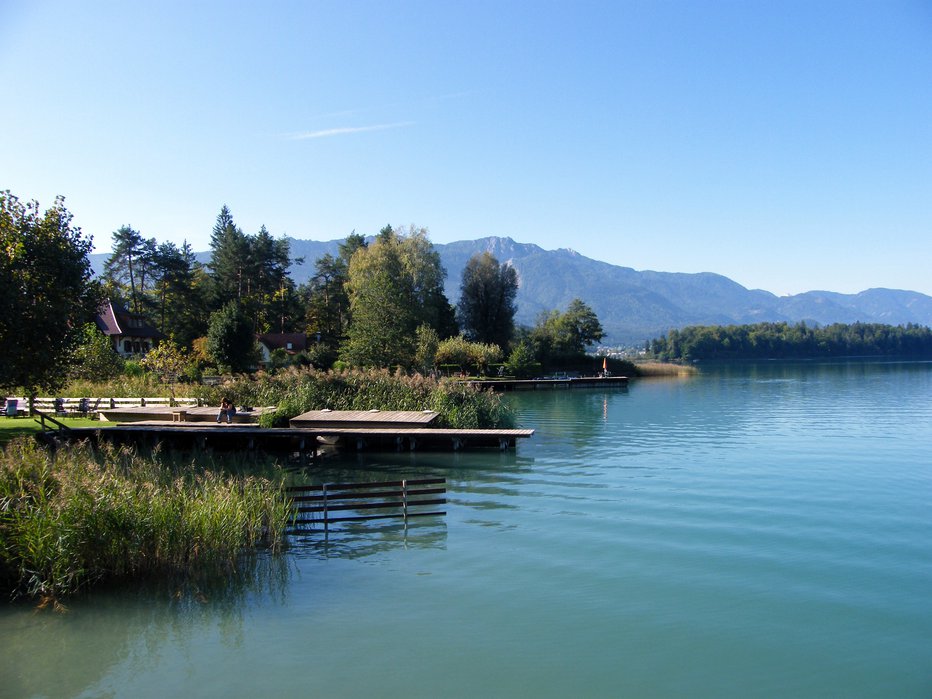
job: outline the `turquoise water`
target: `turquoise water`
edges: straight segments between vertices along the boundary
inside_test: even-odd
[[[97,593],[72,603],[68,614],[37,613],[19,606],[0,611],[0,696],[107,697],[221,696],[228,697],[932,697],[932,363],[776,364],[708,367],[696,379],[635,381],[628,390],[546,392],[510,395],[523,425],[538,431],[513,453],[370,455],[327,464],[319,476],[323,480],[372,479],[387,475],[447,475],[451,495],[446,517],[402,525],[367,526],[296,541],[291,554],[281,561],[260,560],[252,577],[180,597],[165,589]]]

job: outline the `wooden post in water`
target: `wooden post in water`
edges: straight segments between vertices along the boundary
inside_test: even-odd
[[[401,482],[402,492],[402,513],[405,529],[407,525],[408,509],[408,500],[407,479],[403,479]]]
[[[325,536],[328,532],[328,501],[327,496],[328,492],[326,483],[324,483],[322,487],[322,503],[325,528]]]

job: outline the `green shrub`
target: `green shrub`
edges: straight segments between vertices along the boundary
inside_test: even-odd
[[[128,377],[135,378],[141,377],[145,375],[145,369],[139,361],[133,360],[126,360],[124,367],[124,375]]]

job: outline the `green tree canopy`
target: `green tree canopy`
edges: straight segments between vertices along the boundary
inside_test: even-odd
[[[460,290],[461,294],[457,309],[461,327],[468,338],[477,342],[495,344],[505,349],[510,342],[514,331],[515,301],[518,289],[518,278],[514,268],[506,264],[499,264],[497,259],[488,251],[471,257],[464,269]]]
[[[156,242],[154,238],[146,239],[129,225],[124,225],[112,234],[112,252],[105,263],[103,277],[109,296],[127,300],[133,313],[141,314],[145,312],[146,293],[151,282],[151,271],[156,253]]]
[[[251,370],[257,362],[255,338],[250,321],[235,302],[230,302],[210,316],[206,349],[207,353],[219,366],[232,372],[246,372]]]
[[[153,273],[155,277],[155,309],[153,314],[161,331],[166,335],[175,337],[184,345],[189,345],[193,340],[206,332],[207,302],[206,292],[207,278],[201,264],[197,261],[189,243],[185,241],[181,248],[170,242],[160,243],[153,259]]]
[[[175,395],[175,384],[191,362],[186,352],[175,343],[173,338],[162,341],[145,355],[141,362],[146,369],[155,373],[163,383],[169,384],[172,399]]]
[[[255,333],[267,332],[273,328],[284,333],[299,326],[303,317],[293,283],[288,271],[292,262],[299,264],[304,260],[290,260],[290,244],[286,238],[274,239],[263,224],[255,236],[246,235],[234,222],[229,208],[225,204],[217,218],[211,237],[212,256],[209,265],[213,308],[218,308],[235,299],[250,320]]]
[[[344,358],[354,365],[384,367],[396,364],[411,366],[415,364],[417,328],[423,324],[433,328],[441,338],[449,336],[455,327],[453,310],[443,292],[444,271],[439,256],[428,239],[426,230],[412,228],[409,233],[397,233],[389,226],[382,230],[371,246],[357,249],[350,260],[347,284],[352,318],[343,349]]]
[[[109,338],[104,335],[98,328],[95,323],[86,323],[82,330],[82,340],[75,351],[75,360],[70,372],[70,378],[92,381],[106,381],[114,378],[122,373],[125,362],[115,351]]]
[[[83,235],[80,228],[72,226],[72,214],[65,208],[62,196],[42,214],[36,201],[24,205],[9,190],[0,192],[0,386],[9,389],[22,388],[31,395],[39,390],[54,392],[64,384],[76,348],[82,341],[84,324],[92,321],[100,302],[100,286],[94,281],[88,255],[93,248],[92,239]]]
[[[602,339],[604,332],[594,311],[580,299],[573,299],[565,312],[553,311],[541,314],[535,326],[530,332],[528,339],[534,347],[536,356],[542,363],[547,364],[559,359],[578,357],[585,354],[587,347]]]

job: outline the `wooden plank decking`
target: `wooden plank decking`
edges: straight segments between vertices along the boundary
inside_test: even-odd
[[[306,412],[290,420],[290,426],[296,428],[310,428],[314,429],[323,427],[360,428],[369,427],[373,428],[384,427],[425,427],[435,421],[440,414],[432,410],[416,411],[393,411],[371,410],[345,411],[324,409]]]

